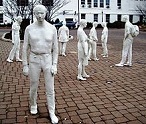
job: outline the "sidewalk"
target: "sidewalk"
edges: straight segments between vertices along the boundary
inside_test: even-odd
[[[122,41],[124,33],[124,29],[109,29],[109,37],[108,42],[109,58],[102,58],[101,53],[102,53],[102,49],[100,44],[100,40],[97,47],[97,55],[100,60],[95,62],[96,61],[90,61],[86,69],[87,72],[91,77],[86,80],[88,81],[79,81],[76,79],[77,75],[77,67],[78,63],[77,58],[77,51],[76,30],[71,30],[70,34],[74,36],[74,40],[67,43],[67,56],[65,57],[59,56],[58,67],[58,73],[55,78],[56,106],[56,114],[59,119],[59,124],[146,124],[146,32],[142,32],[134,39],[133,48],[133,67],[115,67],[114,65],[120,62],[121,56],[122,45]],[[32,116],[29,112],[29,79],[22,74],[22,63],[18,62],[8,63],[6,60],[10,51],[12,46],[10,42],[5,42],[0,40],[0,124],[50,124],[50,120],[47,109],[45,91],[43,74],[41,74],[38,95],[38,106],[39,114]],[[101,28],[98,32],[98,38],[100,39],[101,34]],[[90,31],[86,30],[87,34]]]

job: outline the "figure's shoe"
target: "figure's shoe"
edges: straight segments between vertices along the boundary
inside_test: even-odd
[[[87,79],[82,77],[77,76],[78,81],[79,80],[84,81]]]
[[[22,62],[23,61],[19,58],[15,60],[18,62]]]
[[[89,78],[90,76],[91,75],[84,74],[83,77],[85,78]]]
[[[123,65],[126,66],[132,67],[131,66],[133,65],[128,63],[127,63]]]
[[[31,106],[31,108],[30,113],[33,114],[37,114],[37,105],[33,106]]]
[[[66,54],[62,54],[62,56],[66,56]]]
[[[92,59],[95,61],[96,61],[100,60],[97,58]]]
[[[54,114],[50,114],[51,122],[53,124],[57,124],[58,123],[58,119],[56,115]]]
[[[104,58],[109,56],[107,55],[103,55]]]
[[[119,63],[120,64],[115,64],[115,66],[119,67],[123,67],[123,64]]]
[[[91,61],[91,58],[88,58],[89,61]]]
[[[13,61],[12,60],[8,58],[7,61],[8,62],[12,63]]]

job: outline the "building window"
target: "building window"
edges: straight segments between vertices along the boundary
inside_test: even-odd
[[[106,22],[110,22],[110,14],[106,14]]]
[[[91,8],[91,0],[88,0],[87,3],[89,8]]]
[[[121,15],[117,15],[117,21],[121,21]]]
[[[104,7],[104,0],[100,0],[100,7]]]
[[[94,14],[94,21],[98,22],[98,14]]]
[[[3,14],[0,14],[0,23],[3,23]]]
[[[98,7],[98,0],[94,0],[94,7]]]
[[[110,0],[106,0],[106,8],[110,8]]]
[[[132,24],[133,22],[133,15],[129,15],[129,20]]]
[[[0,6],[3,6],[3,0],[0,0]]]
[[[81,5],[85,5],[85,0],[81,0]]]
[[[53,0],[42,0],[42,4],[46,6],[53,6]]]
[[[140,22],[143,22],[143,15],[140,15],[140,20],[139,18]]]
[[[86,15],[85,14],[81,14],[81,19],[85,19],[86,17],[85,18]]]
[[[121,9],[121,0],[117,0],[117,3],[118,9]]]
[[[28,0],[17,0],[17,6],[28,6]]]

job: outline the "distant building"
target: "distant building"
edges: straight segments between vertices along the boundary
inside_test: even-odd
[[[139,13],[136,11],[137,7],[137,5],[146,5],[146,0],[70,0],[70,2],[66,5],[65,6],[58,10],[57,14],[59,14],[54,18],[54,22],[57,18],[61,21],[65,20],[68,21],[80,21],[80,19],[85,19],[88,21],[86,22],[91,22],[96,21],[100,23],[103,21],[109,22],[111,23],[117,21],[121,21],[122,15],[129,15],[130,22],[135,23],[139,21],[142,22],[143,18],[143,16]],[[4,15],[3,14],[3,1],[5,0],[0,0],[0,24],[8,23],[12,23],[10,22],[13,21]],[[20,4],[25,4],[27,5],[26,1],[28,2],[28,0],[21,0],[17,0],[17,4],[22,5]],[[47,2],[50,1],[52,2],[54,0],[42,0],[43,3],[47,4]],[[50,5],[52,6],[53,4],[49,2],[48,5]],[[29,1],[34,1],[32,0],[31,0]]]

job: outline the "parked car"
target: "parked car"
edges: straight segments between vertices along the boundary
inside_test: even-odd
[[[78,22],[71,21],[67,21],[66,24],[66,26],[70,29],[74,29],[76,27],[76,23]],[[63,21],[60,22],[55,24],[54,24],[57,29],[58,29],[63,25]]]

